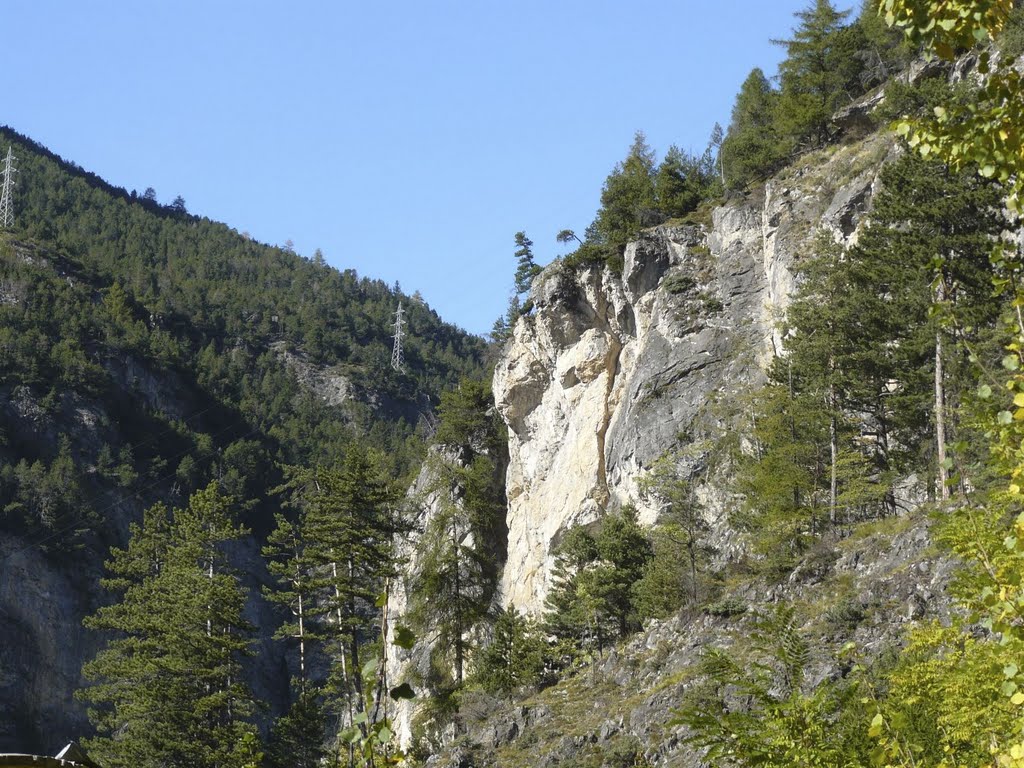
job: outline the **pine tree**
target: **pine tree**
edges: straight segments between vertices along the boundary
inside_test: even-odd
[[[529,292],[533,278],[541,272],[541,267],[534,262],[534,256],[532,250],[533,243],[526,235],[524,231],[515,233],[515,238],[517,266],[514,279],[515,293],[520,296]]]
[[[452,483],[446,491],[443,487],[438,489],[443,494],[447,493],[420,540],[421,556],[418,571],[413,581],[411,617],[418,626],[432,633],[435,648],[434,663],[435,672],[443,679],[448,668],[452,671],[454,687],[461,687],[466,677],[466,668],[473,646],[468,636],[475,625],[488,618],[493,594],[493,581],[489,576],[493,565],[474,536],[470,511],[455,498],[458,493],[458,486]]]
[[[187,507],[170,513],[160,504],[146,512],[141,526],[133,525],[127,550],[113,550],[104,586],[120,594],[120,601],[100,609],[85,621],[90,628],[119,633],[82,671],[95,684],[79,692],[90,704],[89,714],[100,735],[86,743],[88,749],[110,766],[214,766],[243,763],[242,751],[249,753],[256,730],[248,721],[254,710],[253,699],[241,679],[241,661],[248,652],[248,627],[242,616],[246,595],[227,563],[223,545],[248,533],[232,521],[231,502],[212,485],[192,496]]]
[[[601,241],[620,251],[630,239],[644,227],[658,223],[660,217],[657,206],[654,180],[655,168],[655,154],[649,146],[642,131],[637,131],[626,158],[617,165],[605,181],[601,197],[601,206],[594,223],[594,228]]]
[[[289,543],[291,553],[279,568],[291,586],[280,597],[297,612],[300,592],[314,595],[311,605],[307,599],[303,608],[317,626],[315,637],[325,638],[336,694],[340,695],[348,723],[365,707],[365,687],[361,672],[360,649],[371,637],[376,614],[375,602],[387,579],[394,576],[393,535],[400,528],[393,509],[393,492],[373,457],[358,444],[350,444],[338,470],[291,468],[285,488],[291,493],[290,505],[299,511],[302,528],[293,532],[288,522],[275,536]]]
[[[585,575],[584,580],[601,605],[600,612],[610,620],[619,639],[624,639],[629,632],[639,628],[639,614],[636,608],[634,587],[641,579],[652,554],[650,543],[639,526],[634,507],[625,507],[618,513],[606,517],[595,540],[599,557],[599,567],[592,569]]]
[[[319,638],[314,618],[319,612],[316,604],[317,596],[317,583],[315,579],[315,568],[305,526],[306,510],[300,506],[294,512],[294,519],[282,513],[275,515],[276,527],[268,536],[263,552],[268,561],[268,570],[278,583],[275,588],[264,588],[264,594],[270,601],[283,605],[289,612],[291,619],[282,624],[275,633],[275,638],[295,639],[297,645],[299,666],[298,685],[300,696],[307,692],[308,677],[307,662],[313,641]]]
[[[552,585],[545,600],[544,629],[560,641],[562,656],[575,657],[577,649],[594,645],[598,648],[602,646],[599,623],[596,619],[597,607],[593,598],[584,593],[578,580],[584,572],[598,557],[597,547],[593,537],[583,527],[576,527],[569,530],[555,550],[555,559],[551,577]]]
[[[540,634],[536,621],[521,614],[514,606],[500,614],[494,624],[492,641],[479,652],[479,658],[475,665],[475,677],[486,690],[509,695],[520,688],[538,683],[543,671],[546,646],[544,639]]]
[[[788,158],[788,151],[782,146],[776,121],[778,95],[761,69],[755,67],[742,84],[731,114],[731,121],[720,150],[721,163],[724,175],[731,187],[740,188],[755,180],[764,178],[779,168]]]
[[[787,56],[779,66],[780,94],[777,124],[782,135],[794,147],[815,146],[823,144],[831,138],[831,117],[837,108],[850,100],[860,89],[859,77],[861,66],[856,57],[860,42],[843,25],[850,11],[839,12],[829,0],[814,0],[811,6],[795,14],[800,21],[791,39],[772,41],[786,49]]]
[[[544,623],[547,631],[563,641],[567,655],[574,656],[578,650],[593,649],[601,653],[607,642],[614,637],[623,638],[640,624],[634,587],[642,578],[652,554],[651,546],[637,523],[635,510],[627,506],[621,512],[605,517],[596,536],[591,536],[584,528],[575,528],[569,531],[556,553],[552,587],[546,600]]]
[[[435,499],[435,511],[420,540],[420,561],[413,577],[411,616],[423,636],[435,636],[437,687],[462,686],[472,648],[470,633],[478,624],[490,618],[497,581],[500,553],[494,549],[504,517],[504,499],[499,457],[505,443],[488,381],[462,381],[456,389],[444,394],[439,409],[440,422],[435,437],[436,446],[430,462],[434,480],[427,493]],[[455,679],[443,682],[450,673]]]
[[[710,531],[703,507],[698,500],[691,481],[679,476],[678,464],[680,457],[673,453],[668,453],[656,461],[648,474],[640,480],[641,493],[652,497],[663,505],[656,533],[652,559],[638,588],[638,598],[646,607],[641,614],[663,616],[687,603],[693,606],[699,602],[701,591],[701,571],[711,551],[706,539]],[[680,558],[680,549],[685,557]]]
[[[715,184],[713,161],[710,151],[700,158],[690,156],[672,144],[654,175],[656,205],[658,210],[667,217],[679,217],[695,210],[702,201],[707,198],[710,190]]]

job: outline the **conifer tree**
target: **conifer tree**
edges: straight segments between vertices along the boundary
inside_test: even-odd
[[[601,206],[594,223],[594,228],[601,241],[619,250],[644,227],[659,223],[654,179],[655,171],[655,153],[649,146],[642,131],[637,131],[626,158],[617,165],[605,181],[601,196]]]
[[[535,620],[524,616],[513,606],[500,614],[495,622],[491,643],[480,651],[476,665],[475,676],[486,690],[498,693],[509,694],[524,686],[532,685],[538,682],[543,671],[546,646],[544,639],[540,634]]]
[[[641,580],[652,554],[651,546],[638,525],[634,508],[627,507],[619,512],[605,517],[596,536],[591,536],[583,527],[570,530],[557,550],[553,578],[553,584],[545,603],[545,629],[566,643],[571,656],[578,650],[593,647],[600,654],[608,640],[617,637],[621,639],[640,625],[634,586]]]
[[[85,744],[108,766],[211,766],[242,764],[251,757],[255,728],[248,721],[254,710],[253,699],[241,679],[241,659],[248,653],[247,626],[242,614],[246,595],[227,563],[223,545],[248,533],[232,521],[231,502],[212,485],[192,496],[187,507],[170,513],[160,504],[146,512],[141,526],[133,525],[127,550],[113,550],[104,586],[121,595],[118,602],[100,609],[85,621],[90,628],[119,633],[82,671],[94,683],[79,694],[90,703],[89,715],[99,735]]]
[[[755,67],[742,84],[731,113],[731,121],[720,150],[723,173],[730,186],[740,188],[754,180],[764,178],[779,168],[789,156],[782,144],[776,122],[778,95],[761,69]]]
[[[530,289],[532,280],[541,271],[541,267],[534,262],[534,256],[532,250],[533,242],[527,237],[525,231],[515,232],[515,238],[517,266],[515,274],[515,294],[520,295],[528,293]]]
[[[786,49],[787,56],[779,66],[780,98],[776,123],[781,133],[793,147],[818,146],[831,138],[831,117],[838,107],[850,101],[859,88],[859,75],[861,67],[856,55],[860,45],[855,35],[845,29],[844,22],[850,12],[837,10],[829,0],[814,0],[809,7],[795,14],[800,22],[791,39],[772,41]]]
[[[666,217],[678,217],[695,210],[708,195],[710,190],[715,183],[713,160],[710,150],[699,158],[690,156],[672,144],[654,174],[656,207]]]
[[[307,634],[303,623],[304,637],[326,641],[336,693],[340,694],[349,723],[365,705],[365,688],[361,673],[360,649],[370,638],[376,615],[375,602],[386,580],[394,575],[393,536],[399,525],[393,510],[393,495],[389,484],[372,456],[358,444],[350,444],[339,469],[313,468],[292,468],[283,490],[291,492],[290,505],[299,512],[301,528],[295,530],[287,519],[273,536],[274,553],[282,553],[282,542],[287,544],[286,555],[277,568],[289,584],[280,597],[296,614],[301,593],[310,596],[303,599],[303,611],[317,626],[316,634]],[[297,616],[294,626],[285,632],[297,633]]]
[[[663,505],[657,529],[652,559],[639,587],[638,598],[646,604],[648,610],[642,611],[648,615],[665,615],[686,603],[694,606],[700,601],[701,571],[711,551],[706,539],[710,529],[704,510],[697,498],[692,483],[679,475],[678,466],[679,457],[674,453],[668,453],[654,463],[649,474],[642,478],[640,484],[641,492],[654,498]],[[685,557],[680,558],[680,549]]]
[[[319,637],[314,620],[319,611],[316,604],[317,596],[317,583],[315,579],[315,569],[305,525],[306,510],[300,506],[294,510],[294,519],[282,513],[275,515],[276,527],[268,536],[263,552],[268,561],[268,569],[277,582],[276,588],[264,588],[264,593],[268,599],[286,607],[291,618],[278,628],[274,638],[294,639],[297,645],[299,666],[298,682],[299,694],[306,694],[308,681],[307,662],[313,641]]]
[[[456,390],[443,394],[439,409],[440,423],[435,436],[436,447],[431,460],[433,480],[428,492],[435,502],[435,511],[420,540],[421,559],[413,579],[411,616],[423,636],[437,636],[435,670],[442,679],[453,673],[452,686],[462,686],[472,650],[469,634],[480,622],[490,618],[501,554],[493,548],[504,520],[504,499],[499,457],[504,441],[488,381],[462,381]]]
[[[994,186],[967,173],[952,173],[941,164],[908,154],[882,171],[882,188],[874,202],[871,218],[858,243],[840,268],[852,305],[842,333],[855,335],[859,351],[847,353],[842,360],[850,393],[857,392],[852,382],[870,380],[877,389],[850,398],[875,415],[877,423],[888,423],[889,464],[896,470],[929,468],[938,478],[938,495],[944,495],[946,462],[942,455],[957,425],[948,422],[946,410],[973,381],[964,349],[955,350],[956,341],[976,342],[992,328],[998,313],[998,303],[991,301],[989,253],[995,238],[1005,225],[999,206],[999,194]],[[877,317],[873,332],[864,334],[864,317]],[[943,316],[952,317],[952,324],[943,322]],[[874,404],[865,401],[862,395],[874,398]]]

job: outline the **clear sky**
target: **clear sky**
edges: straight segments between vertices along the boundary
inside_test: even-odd
[[[293,245],[305,257],[320,248],[330,264],[418,291],[446,320],[483,334],[506,306],[512,280],[515,231],[526,230],[541,264],[567,250],[553,239],[563,227],[581,231],[592,221],[606,174],[624,157],[636,130],[643,130],[660,157],[671,143],[699,154],[717,120],[727,127],[734,95],[754,65],[773,76],[782,51],[769,40],[787,37],[807,0],[515,0],[352,2],[348,0],[89,0],[6,0],[1,18],[4,34],[0,120],[114,184],[141,192],[150,185],[164,204],[181,194],[191,212],[219,220],[264,242]]]

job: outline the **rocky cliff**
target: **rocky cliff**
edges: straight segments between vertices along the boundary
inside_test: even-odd
[[[741,395],[756,390],[765,380],[765,368],[780,344],[780,325],[796,282],[795,267],[813,251],[820,236],[850,244],[869,205],[881,167],[894,149],[890,138],[878,135],[810,155],[754,192],[715,209],[707,222],[655,227],[627,246],[621,275],[601,266],[571,267],[556,261],[534,280],[527,312],[518,320],[495,369],[493,385],[496,406],[508,429],[507,510],[507,555],[498,596],[501,605],[540,615],[550,586],[555,548],[568,528],[591,522],[629,502],[637,507],[641,522],[652,525],[660,511],[640,493],[638,482],[661,455],[676,449],[714,521],[719,544],[728,544],[729,533],[724,524],[728,498],[714,476],[707,477],[706,439],[739,423]],[[496,749],[532,725],[513,715],[493,717],[484,713],[478,728],[496,730],[494,738],[476,733],[470,741]],[[391,667],[404,677],[427,662],[429,640],[411,654],[391,649]],[[427,468],[409,493],[420,500],[420,526],[427,525],[438,502],[424,491],[431,485]],[[675,631],[693,634],[686,618],[637,643],[663,643]],[[388,614],[392,624],[401,623],[407,597],[400,586],[393,594]],[[395,720],[404,744],[410,744],[412,707],[401,707]],[[699,641],[692,641],[678,663],[692,663]],[[406,554],[415,569],[415,542],[408,542]],[[622,730],[612,722],[605,737]],[[493,701],[480,704],[488,712],[497,705]],[[717,631],[713,621],[701,633]]]
[[[495,402],[509,430],[508,509],[508,559],[502,582],[503,602],[529,612],[540,612],[549,587],[554,548],[567,528],[596,520],[606,510],[633,502],[643,522],[652,523],[659,513],[639,494],[637,482],[659,456],[672,449],[690,447],[690,473],[701,468],[701,436],[726,424],[737,395],[757,387],[779,339],[779,324],[794,286],[794,266],[812,251],[819,236],[848,243],[868,207],[881,164],[893,149],[890,139],[878,135],[808,156],[750,196],[715,209],[709,225],[663,226],[647,231],[627,247],[622,275],[597,267],[571,269],[556,261],[533,283],[532,310],[520,319],[494,373]],[[712,515],[721,515],[723,503],[709,483],[702,490]]]

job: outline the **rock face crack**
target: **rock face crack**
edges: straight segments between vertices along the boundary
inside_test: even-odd
[[[613,335],[609,334],[608,352],[605,357],[605,385],[602,420],[597,433],[597,446],[598,462],[597,475],[598,485],[595,491],[595,500],[603,507],[607,507],[610,499],[610,493],[608,481],[606,442],[608,430],[614,413],[612,398],[619,366],[619,361],[623,347],[618,338]]]

